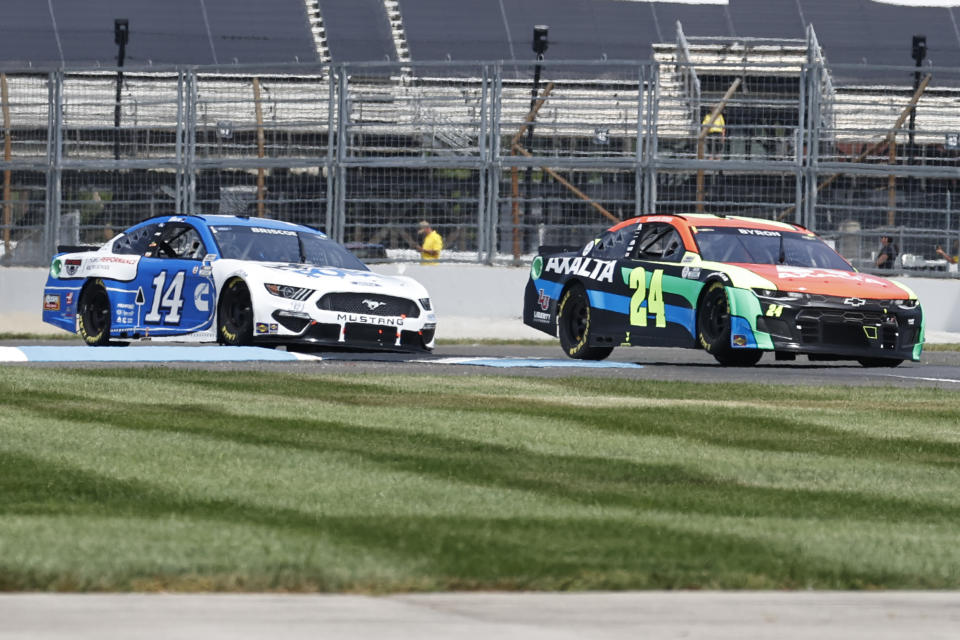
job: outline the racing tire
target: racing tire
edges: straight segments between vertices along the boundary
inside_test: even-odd
[[[728,299],[722,282],[716,281],[709,285],[697,308],[697,338],[701,347],[713,356],[722,366],[753,366],[761,359],[763,352],[758,349],[735,349],[730,346],[731,336],[731,325]]]
[[[613,347],[589,346],[591,327],[591,310],[586,292],[582,286],[575,285],[565,291],[559,302],[557,316],[558,333],[561,345],[566,354],[571,358],[585,360],[603,360],[613,352]]]
[[[78,333],[86,344],[92,346],[104,346],[110,344],[111,312],[109,296],[101,280],[95,280],[86,286],[80,296],[77,307]]]
[[[238,278],[234,278],[226,284],[221,294],[218,306],[217,337],[220,344],[232,346],[244,346],[252,344],[254,317],[250,294],[246,284]]]
[[[862,358],[857,360],[863,367],[870,368],[886,367],[891,368],[900,365],[903,361],[903,359],[889,358]]]

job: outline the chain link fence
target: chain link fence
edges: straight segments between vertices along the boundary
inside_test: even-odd
[[[925,67],[828,67],[803,40],[789,46],[758,41],[728,47],[679,39],[677,45],[657,45],[652,61],[381,63],[268,67],[6,70],[1,75],[4,148],[0,264],[45,265],[58,244],[97,244],[138,220],[165,213],[231,213],[266,216],[316,226],[372,259],[416,259],[416,222],[426,218],[445,237],[444,261],[522,262],[541,244],[578,246],[612,223],[646,212],[739,214],[799,222],[829,239],[858,267],[871,269],[881,235],[892,235],[901,250],[900,268],[949,275],[955,270],[934,248],[960,253],[960,70]],[[869,83],[839,82],[833,78],[870,77]]]

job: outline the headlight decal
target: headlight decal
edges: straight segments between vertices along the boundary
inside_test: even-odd
[[[287,299],[299,301],[304,301],[313,294],[315,290],[306,288],[269,283],[264,284],[267,291],[273,295]]]

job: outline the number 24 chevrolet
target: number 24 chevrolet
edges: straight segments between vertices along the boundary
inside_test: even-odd
[[[525,292],[523,319],[526,324],[559,338],[562,348],[571,358],[600,360],[608,356],[616,346],[640,345],[703,348],[724,366],[754,366],[766,351],[773,351],[777,360],[792,360],[802,353],[812,360],[857,360],[864,366],[895,366],[906,360],[919,360],[924,337],[923,314],[916,295],[901,283],[859,272],[816,235],[797,225],[759,219],[698,214],[641,216],[613,226],[577,252],[543,247],[533,261]]]

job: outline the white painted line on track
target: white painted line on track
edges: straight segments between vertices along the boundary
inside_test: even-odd
[[[528,367],[535,368],[604,368],[637,369],[643,368],[643,365],[633,363],[612,361],[566,360],[538,358],[498,357],[445,357],[441,358],[419,359],[410,362],[433,364],[447,364],[481,366],[504,368]]]
[[[960,384],[960,379],[942,378],[912,376],[907,376],[892,374],[879,374],[883,376],[903,379],[914,380],[940,382],[947,382]]]
[[[0,347],[0,362],[27,362],[27,357],[20,348],[14,347]]]
[[[230,362],[253,361],[318,361],[322,358],[313,355],[256,347],[196,346],[127,346],[123,347],[55,346],[25,346],[21,347],[0,347],[0,362],[158,362]]]

